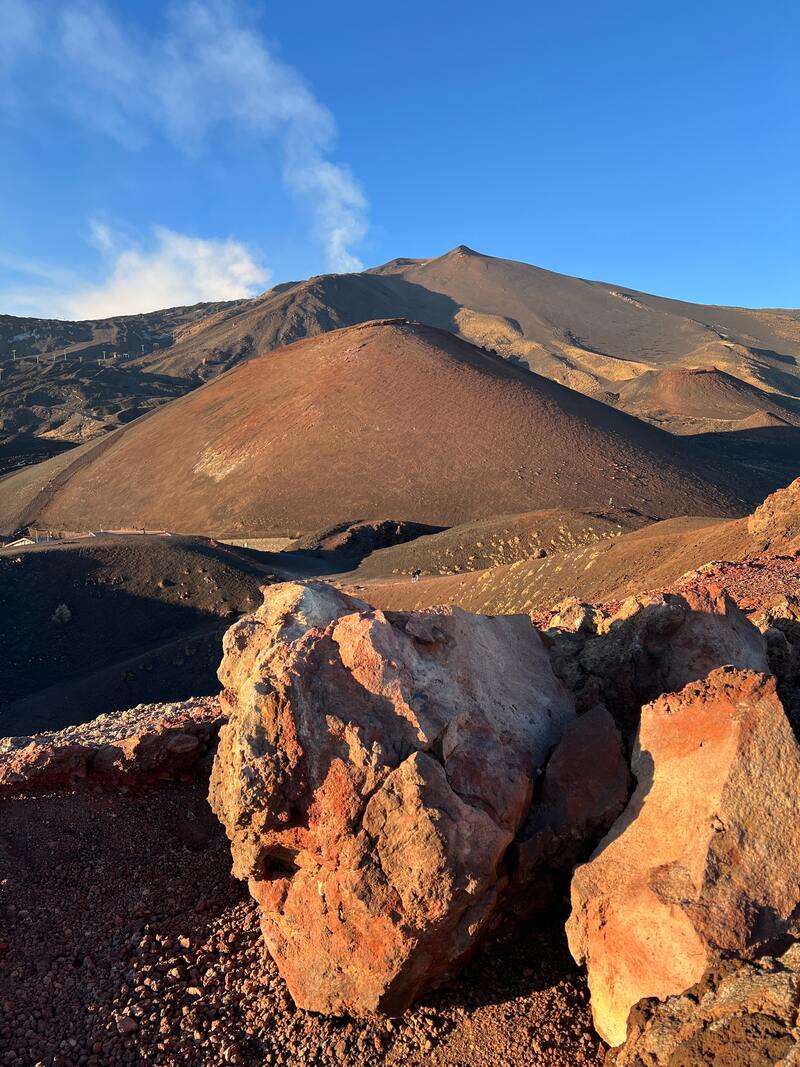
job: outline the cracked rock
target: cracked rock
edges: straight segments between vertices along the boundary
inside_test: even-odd
[[[609,1067],[706,1067],[711,1064],[727,1067],[789,1067],[800,1063],[800,1027],[798,1017],[800,998],[800,943],[794,943],[780,958],[764,957],[755,961],[725,960],[693,987],[662,1002],[652,998],[643,1000],[632,1009],[628,1023],[629,1037],[625,1044],[609,1056]]]
[[[271,586],[259,611],[234,625],[225,637],[220,677],[225,687],[221,702],[228,713],[212,775],[210,801],[231,839],[234,875],[246,879],[260,909],[264,938],[298,1006],[325,1013],[400,1014],[420,992],[452,974],[493,924],[506,882],[505,854],[529,811],[534,779],[575,712],[571,696],[554,675],[539,634],[526,616],[481,617],[453,608],[417,613],[382,613],[320,582]]]
[[[766,673],[770,670],[764,638],[719,585],[710,582],[675,593],[653,594],[629,598],[611,613],[576,603],[565,607],[555,618],[547,636],[553,642],[552,657],[556,672],[575,694],[578,708],[587,710],[600,701],[606,705],[629,738],[635,733],[641,706],[666,692],[674,691],[724,665]]]

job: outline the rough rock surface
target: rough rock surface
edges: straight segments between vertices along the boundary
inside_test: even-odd
[[[723,665],[763,672],[770,672],[764,638],[720,586],[708,583],[678,593],[655,594],[629,598],[612,611],[571,601],[552,619],[548,634],[553,642],[552,654],[555,671],[575,693],[579,708],[589,708],[601,700],[624,726],[633,731],[642,705],[663,693],[676,691]]]
[[[762,551],[791,553],[800,549],[800,477],[787,487],[772,494],[749,516],[747,525],[749,534],[755,538],[763,539]]]
[[[601,704],[567,725],[544,770],[541,787],[519,836],[516,848],[517,862],[513,883],[519,892],[521,910],[537,910],[550,905],[577,863],[587,858],[597,840],[623,811],[630,795],[630,776],[621,735],[611,715]]]
[[[778,692],[796,733],[800,736],[800,598],[793,596],[783,596],[776,602],[752,615],[751,620],[764,635],[766,641],[770,667],[777,680]]]
[[[141,705],[127,711],[105,714],[87,723],[49,733],[0,738],[0,796],[33,789],[48,789],[72,785],[83,780],[107,784],[151,783],[160,779],[175,778],[185,773],[209,750],[224,720],[219,701],[207,698],[196,698],[178,703]]]
[[[779,958],[765,957],[755,961],[726,961],[690,989],[663,1002],[650,998],[632,1008],[628,1023],[629,1036],[624,1046],[608,1054],[608,1067],[735,1067],[789,1067],[800,1063],[800,1022],[797,1015],[800,1002],[800,943],[796,943]]]
[[[724,667],[676,694],[668,694],[642,709],[641,724],[631,763],[638,785],[625,811],[599,845],[590,861],[576,870],[571,888],[572,912],[566,930],[575,960],[586,963],[596,1028],[612,1046],[625,1041],[628,1011],[643,996],[667,997],[692,986],[715,961],[729,955],[751,956],[770,950],[800,916],[800,749],[776,693],[774,678]]]
[[[458,610],[386,615],[321,583],[288,583],[267,589],[262,609],[235,624],[225,637],[220,677],[226,689],[221,699],[231,718],[222,730],[209,797],[231,840],[234,874],[247,880],[260,907],[265,940],[298,1006],[325,1013],[401,1013],[419,992],[454,971],[495,919],[507,850],[528,812],[536,774],[574,713],[573,700],[553,674],[542,640],[527,616],[484,618]]]

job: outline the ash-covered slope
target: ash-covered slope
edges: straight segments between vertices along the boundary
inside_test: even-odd
[[[0,514],[9,530],[24,520],[73,529],[143,527],[219,535],[236,533],[290,535],[358,518],[392,515],[415,522],[448,525],[494,515],[552,507],[583,508],[613,502],[656,517],[687,513],[728,514],[741,509],[729,472],[711,466],[684,442],[611,408],[526,371],[442,331],[396,319],[372,323],[309,339],[242,364],[225,376],[101,440],[0,482]]]
[[[746,518],[719,521],[712,518],[682,517],[654,523],[644,528],[563,551],[460,574],[437,575],[431,567],[416,584],[395,572],[395,549],[379,550],[368,557],[354,573],[343,577],[343,588],[355,588],[358,595],[381,608],[396,610],[418,609],[440,604],[456,604],[470,611],[495,614],[543,611],[570,597],[592,602],[619,600],[647,589],[661,589],[675,584],[689,572],[716,560],[719,566],[735,573],[738,563],[747,569],[746,582],[758,589],[760,594],[800,596],[797,555],[800,550],[800,478],[770,496]],[[425,538],[416,545],[421,556],[424,549]],[[768,567],[760,562],[765,556],[772,557]],[[730,572],[725,580],[737,584]]]
[[[203,383],[208,369],[201,355],[186,377],[172,369],[163,374],[158,370],[162,352],[186,336],[193,337],[198,323],[237,306],[236,302],[179,307],[146,314],[78,322],[0,315],[0,440],[38,436],[76,443],[91,439]]]
[[[534,370],[582,392],[597,393],[652,367],[715,367],[774,392],[795,396],[800,392],[800,311],[732,308],[699,305],[653,296],[608,283],[584,280],[523,263],[480,254],[462,245],[439,257],[426,260],[400,259],[359,274],[322,276],[278,286],[254,300],[210,306],[208,315],[178,330],[175,345],[150,362],[153,369],[182,376],[198,372],[206,358],[206,375],[213,366],[335,329],[378,318],[402,316],[452,331],[470,341],[524,361]]]
[[[405,317],[448,330],[586,394],[606,398],[619,392],[619,385],[647,371],[674,367],[717,368],[769,393],[789,398],[800,396],[800,311],[760,310],[702,306],[652,296],[606,283],[582,280],[521,263],[486,256],[462,246],[430,260],[400,259],[359,274],[321,276],[277,286],[256,299],[196,306],[95,322],[65,323],[0,316],[0,426],[7,433],[46,433],[73,441],[82,441],[219,375],[237,363],[306,337],[379,318]],[[97,362],[102,352],[117,352],[117,360]],[[650,410],[639,405],[634,413],[650,418]],[[36,365],[34,353],[51,353]],[[623,394],[618,403],[628,411]]]

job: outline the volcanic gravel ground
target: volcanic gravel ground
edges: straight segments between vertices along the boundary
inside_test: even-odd
[[[800,552],[789,556],[762,556],[758,558],[740,561],[717,561],[707,564],[696,572],[687,576],[667,590],[679,592],[688,586],[710,581],[721,584],[744,612],[754,611],[778,601],[782,597],[800,597]]]
[[[456,982],[420,1002],[401,1021],[328,1019],[296,1009],[259,936],[256,910],[244,885],[230,878],[228,842],[204,800],[207,784],[203,780],[138,794],[81,791],[8,799],[0,803],[0,1065],[56,1067],[127,1064],[364,1065],[390,1064],[493,1065],[570,1065],[602,1063],[603,1047],[591,1028],[585,980],[568,956],[561,924],[534,928],[480,952]]]

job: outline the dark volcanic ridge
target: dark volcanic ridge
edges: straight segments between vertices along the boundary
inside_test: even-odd
[[[196,538],[134,536],[83,541],[0,552],[0,637],[4,651],[4,668],[0,682],[0,736],[61,727],[106,712],[154,700],[178,700],[197,693],[215,693],[218,689],[216,674],[222,634],[233,619],[259,602],[261,584],[270,579],[269,557]]]

